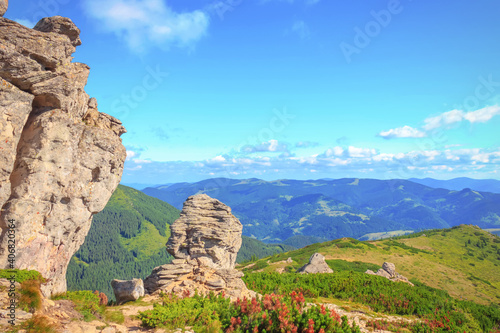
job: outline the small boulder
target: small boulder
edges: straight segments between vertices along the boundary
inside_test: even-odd
[[[111,283],[115,296],[117,304],[122,304],[129,301],[135,301],[140,297],[144,296],[144,285],[142,279],[124,280],[118,280],[114,279]]]
[[[333,270],[329,267],[325,261],[325,257],[319,253],[314,253],[310,258],[309,263],[297,270],[297,273],[307,274],[324,273],[333,273]]]

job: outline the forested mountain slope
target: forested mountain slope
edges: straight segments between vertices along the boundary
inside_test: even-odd
[[[347,179],[329,180],[313,180],[307,181],[291,180],[265,181],[257,179],[240,180],[219,178],[193,183],[182,183],[143,189],[144,193],[166,201],[179,208],[188,196],[198,193],[205,193],[229,205],[244,226],[243,234],[271,243],[280,243],[293,236],[301,235],[333,239],[343,237],[351,237],[358,238],[370,233],[400,230],[423,230],[431,228],[446,228],[461,224],[474,224],[484,228],[500,228],[500,194],[473,191],[469,189],[457,191],[429,187],[406,180]]]

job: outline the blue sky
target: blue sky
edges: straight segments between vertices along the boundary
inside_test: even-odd
[[[463,176],[500,179],[500,85],[499,2],[492,0],[478,2],[457,0],[452,2],[421,0],[362,1],[302,0],[174,0],[27,0],[12,2],[5,16],[31,26],[42,17],[57,15],[70,17],[82,31],[82,44],[75,54],[75,61],[87,63],[92,69],[85,91],[98,100],[99,110],[119,118],[128,130],[122,137],[128,153],[122,182],[153,184],[199,180],[214,177],[279,179],[284,178],[305,179],[355,177],[388,179],[392,178],[429,177],[444,179]]]

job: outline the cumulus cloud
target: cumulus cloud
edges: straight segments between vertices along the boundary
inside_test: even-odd
[[[489,121],[494,117],[500,114],[500,106],[494,105],[473,111],[467,112],[457,109],[445,112],[436,116],[429,117],[424,120],[424,125],[419,129],[408,126],[405,126],[380,132],[378,136],[388,139],[399,138],[419,138],[426,137],[428,132],[430,132],[439,128],[449,128],[462,122],[467,121],[472,124],[477,123],[485,123]]]
[[[288,145],[283,143],[280,143],[276,140],[270,140],[257,145],[246,145],[241,148],[241,152],[246,153],[267,152],[284,152],[289,153]]]
[[[417,129],[413,128],[409,126],[404,126],[398,128],[387,130],[389,131],[383,131],[378,134],[380,136],[387,139],[396,138],[418,138],[425,137],[426,135],[427,134]]]
[[[306,175],[314,171],[315,177],[344,177],[348,175],[365,175],[377,178],[408,178],[418,176],[432,176],[440,174],[449,176],[450,172],[473,174],[479,170],[486,174],[494,174],[500,161],[500,148],[490,149],[475,148],[471,149],[418,150],[402,153],[392,153],[380,152],[371,148],[349,146],[345,148],[339,147],[333,147],[320,154],[299,157],[293,156],[261,156],[249,155],[241,157],[232,157],[228,155],[219,155],[205,161],[181,162],[155,162],[139,164],[142,168],[139,175],[152,174],[157,178],[163,175],[174,175],[188,180],[195,175],[200,179],[213,177],[244,178],[267,176],[272,177],[278,172],[281,176],[290,174],[292,179],[299,175]],[[126,168],[130,171],[134,168]]]
[[[209,24],[209,16],[201,10],[180,13],[173,10],[165,4],[164,0],[110,0],[106,1],[94,0],[84,0],[84,7],[87,14],[100,22],[105,29],[114,33],[126,42],[130,49],[137,52],[142,52],[153,46],[167,49],[173,45],[181,47],[191,47],[204,36],[206,35]]]
[[[464,119],[468,120],[470,123],[474,123],[478,122],[482,123],[487,122],[497,115],[500,115],[500,106],[494,105],[496,106],[490,106],[474,111],[469,112],[464,115]]]

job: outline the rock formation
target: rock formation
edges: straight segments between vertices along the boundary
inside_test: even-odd
[[[234,269],[237,253],[241,246],[242,223],[231,213],[231,208],[218,201],[204,194],[199,194],[188,198],[184,204],[180,217],[171,225],[171,236],[167,244],[167,251],[175,257],[171,264],[156,267],[150,276],[145,279],[144,284],[147,293],[153,293],[161,291],[182,294],[186,292],[193,294],[195,290],[202,294],[206,294],[212,291],[216,293],[226,292],[224,293],[233,298],[254,296],[253,292],[248,290],[241,278],[244,274]]]
[[[377,271],[376,273],[371,270],[368,270],[364,273],[372,275],[376,275],[384,277],[392,281],[397,282],[404,282],[409,284],[412,286],[414,285],[405,277],[396,272],[396,268],[394,264],[388,262],[384,262],[382,268]]]
[[[103,209],[121,179],[126,152],[119,136],[126,131],[117,119],[97,111],[97,103],[84,92],[90,67],[81,63],[73,63],[71,56],[80,43],[79,30],[70,19],[56,16],[42,19],[32,30],[5,18],[0,18],[0,255],[0,268],[7,267],[8,246],[7,231],[10,220],[15,226],[15,267],[21,269],[35,269],[48,279],[42,290],[45,295],[66,291],[66,269],[72,256],[82,244],[91,224],[92,215]]]
[[[6,13],[8,6],[8,0],[0,0],[0,17],[4,17],[2,16]]]
[[[322,254],[318,253],[314,253],[310,258],[309,263],[305,265],[297,270],[297,273],[307,274],[324,273],[333,273],[333,270],[329,267],[325,261],[325,257]]]
[[[111,285],[113,289],[115,295],[116,301],[118,305],[130,301],[135,301],[140,297],[144,296],[144,285],[142,279],[125,280],[118,280],[114,279],[116,280],[112,280]]]

